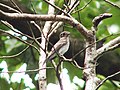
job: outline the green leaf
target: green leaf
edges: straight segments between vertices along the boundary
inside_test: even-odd
[[[47,78],[47,83],[56,83],[57,79],[56,74],[54,69],[47,69],[47,74],[46,72]],[[46,66],[51,67],[52,67],[52,65],[50,63]]]
[[[22,90],[26,88],[24,81],[24,78],[23,80],[22,78],[20,83],[14,82],[15,83],[11,82],[10,84],[13,89],[14,90]]]
[[[0,76],[0,90],[10,90],[10,86],[8,82],[7,82],[5,78],[1,78]]]
[[[18,57],[17,59],[12,59],[6,60],[9,72],[10,71],[14,71],[20,68],[20,66],[24,63],[22,62],[21,61]]]

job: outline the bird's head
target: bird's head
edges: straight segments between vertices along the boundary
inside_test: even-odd
[[[70,32],[66,31],[64,31],[60,33],[60,38],[64,37],[68,37],[70,34]]]

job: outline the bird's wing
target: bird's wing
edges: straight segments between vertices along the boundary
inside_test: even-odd
[[[61,47],[67,44],[66,42],[68,41],[64,40],[59,40],[53,47],[48,55],[47,59],[44,61],[43,66],[44,64],[44,63],[55,58],[57,52],[58,53],[60,49],[61,48],[63,48]]]
[[[60,49],[61,48],[68,43],[65,42],[67,41],[65,40],[61,40],[63,41],[59,40],[54,46],[51,51],[54,52],[58,52]]]
[[[66,40],[63,40],[61,41],[60,39],[53,47],[51,50],[49,54],[48,57],[50,60],[53,59],[55,57],[55,54],[59,52],[60,48],[62,48],[62,46],[64,46],[66,44]],[[51,56],[52,56],[52,57]],[[50,58],[51,57],[51,58]]]

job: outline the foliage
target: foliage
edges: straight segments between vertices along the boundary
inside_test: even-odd
[[[113,14],[113,17],[109,19],[102,21],[98,28],[97,37],[98,40],[103,38],[111,34],[116,34],[120,33],[120,10],[108,4],[102,0],[92,0],[90,4],[84,9],[78,12],[74,13],[72,13],[72,16],[78,20],[80,22],[86,27],[89,29],[91,29],[92,23],[93,18],[97,16],[102,13],[108,13],[108,12]],[[10,71],[14,71],[18,70],[25,62],[27,64],[27,68],[28,70],[33,69],[37,69],[38,67],[38,59],[39,55],[35,49],[31,48],[30,48],[25,52],[23,53],[19,56],[14,58],[6,59],[0,59],[0,64],[3,60],[4,61],[7,63],[7,69]],[[26,46],[26,45],[19,41],[7,35],[1,34],[0,32],[0,56],[9,55],[13,55],[22,51]],[[48,4],[47,4],[42,0],[19,0],[21,4],[25,6],[30,10],[31,10],[31,13],[46,14],[47,14],[48,8]],[[13,90],[22,90],[27,88],[29,87],[25,86],[24,79],[21,79],[21,81],[16,83],[17,82],[7,81],[4,76],[3,78],[1,75],[3,73],[0,73],[0,90],[10,90],[11,87],[12,89]],[[72,65],[72,64],[65,62],[63,66],[65,68],[68,70],[68,74],[70,78],[70,82],[73,83],[73,79],[76,75],[80,80],[82,77],[82,71]],[[69,30],[72,34],[72,37],[83,39],[79,32],[72,27],[67,24],[64,24],[64,28],[65,30]],[[57,79],[56,79],[54,70],[51,69],[47,71],[48,79],[48,83],[56,83]],[[112,82],[108,80],[99,90],[117,90],[117,87],[111,83]],[[33,73],[28,73],[32,79],[33,81],[31,82],[35,85],[37,81],[34,79],[37,74],[38,73],[31,72]],[[85,6],[85,4],[89,2],[88,0],[81,0],[80,4],[76,10],[81,8]],[[56,5],[62,8],[64,8],[63,4],[64,2],[64,0],[56,0]],[[2,24],[0,22],[0,28],[6,30],[11,31],[11,30]],[[106,39],[105,43],[116,37],[118,35],[114,36],[113,36]],[[118,0],[110,0],[119,5],[120,5],[120,1]],[[13,73],[10,73],[9,75],[9,79],[12,77]],[[0,71],[4,71],[3,67],[0,66]],[[30,87],[28,88],[31,90],[36,90],[35,87],[30,89]],[[116,51],[120,56],[119,50],[117,51],[116,49]],[[76,85],[76,87],[82,88],[84,88]],[[56,12],[57,13],[58,13],[57,9]],[[52,66],[50,65],[48,64],[48,66]],[[102,75],[102,79],[104,79]],[[114,29],[116,30],[113,30]]]

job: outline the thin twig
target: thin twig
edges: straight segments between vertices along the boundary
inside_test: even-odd
[[[30,4],[32,9],[33,9],[33,10],[36,15],[36,11],[32,2],[32,0],[30,0]]]
[[[34,47],[40,54],[40,50],[34,45],[28,42],[23,40],[20,38],[15,36],[4,30],[1,30],[0,28],[0,32],[5,33],[9,35],[22,42],[28,45]]]
[[[120,6],[119,6],[116,4],[110,1],[106,0],[104,0],[104,1],[113,6],[119,9],[120,9]]]
[[[76,61],[74,59],[73,63],[73,67],[74,66],[82,70],[84,70],[84,68],[78,65]]]
[[[80,12],[76,13],[78,14],[78,20],[81,24],[81,18],[80,20],[81,16],[80,18]],[[78,7],[77,8],[78,10]]]
[[[10,0],[10,1],[13,5],[13,6],[19,10],[19,12],[23,13],[22,12],[22,11],[14,1],[15,0]]]
[[[72,6],[69,10],[70,11],[66,11],[70,14],[79,4],[81,2],[78,0],[76,0]]]
[[[49,1],[45,0],[44,1],[58,10],[64,13],[65,15],[70,17],[70,15],[63,10],[57,6],[50,3]]]
[[[65,90],[63,88],[63,84],[62,80],[60,76],[59,67],[60,67],[62,62],[64,61],[62,60],[60,60],[58,65],[57,66],[56,71],[56,75],[58,79],[60,86],[61,90]]]
[[[113,74],[108,76],[103,80],[102,81],[96,88],[95,90],[99,90],[97,89],[107,80],[119,74],[120,74],[120,71],[117,72]]]
[[[13,31],[21,35],[25,36],[30,39],[34,40],[37,45],[44,51],[44,50],[41,46],[39,42],[38,43],[37,39],[23,33],[16,30],[15,29],[11,24],[5,21],[1,21],[2,23]],[[36,25],[37,27],[36,23],[33,22],[35,26]]]
[[[20,32],[16,31],[13,26],[9,23],[4,21],[1,22],[6,25],[6,26],[10,28],[15,32],[25,36],[35,41],[36,44],[41,48],[42,48],[40,44],[35,37],[35,36],[31,27],[30,22],[27,21],[27,23],[29,27],[33,37],[30,37],[30,36]],[[11,2],[19,11],[16,12],[23,13],[22,11],[17,5],[14,1],[15,0],[10,0]],[[39,31],[40,31],[40,27],[33,21],[32,22],[34,26],[36,26]],[[13,8],[12,10],[14,10]],[[44,51],[44,50],[43,49],[43,51]]]
[[[50,31],[49,29],[50,34],[49,32],[48,39],[53,33],[53,31],[54,33],[56,29],[57,30],[63,23],[64,22],[60,22],[56,21],[51,27]]]
[[[90,1],[81,8],[77,10],[72,13],[73,14],[77,12],[81,11],[87,7],[91,2],[93,0],[88,0]]]
[[[98,40],[95,42],[84,48],[74,55],[72,58],[73,59],[78,55],[82,53],[84,51],[89,47],[95,44],[96,43],[97,43],[107,38],[115,35],[119,35],[120,33],[116,33],[118,34],[112,34],[105,37],[99,40]]]
[[[45,69],[53,69],[53,67],[45,67],[47,68],[43,68],[31,70],[21,71],[0,71],[0,73],[25,73],[23,72],[27,73],[31,72],[35,72]]]
[[[35,36],[31,27],[30,23],[27,21],[27,23],[30,29],[30,31],[32,34],[32,36],[37,45],[44,51],[44,50],[41,46],[39,42],[37,40]],[[35,22],[34,21],[34,23],[35,23]]]
[[[57,21],[52,25],[52,29],[49,31],[51,31],[49,35],[47,36],[50,37],[53,33],[54,31],[55,33],[55,29],[56,30],[63,25],[63,22],[59,22]],[[70,3],[69,7],[70,5],[71,7],[70,6],[68,12],[65,8],[65,10],[63,10],[69,14],[79,5],[79,1],[77,0],[76,0],[72,6]],[[63,15],[64,15],[64,13],[60,14]]]
[[[41,49],[42,48],[40,44],[35,37],[35,36],[33,32],[32,28],[29,21],[26,21],[28,26],[29,26],[29,28],[34,40],[38,45]],[[21,9],[19,7],[14,1],[15,0],[10,0],[13,5],[21,12],[19,13],[23,13]],[[32,24],[37,24],[33,21],[34,23]],[[38,30],[40,28],[39,26]],[[44,50],[43,49],[43,51],[44,51]]]
[[[79,66],[75,60],[74,61],[72,57],[72,59],[67,59],[63,56],[60,58],[63,58],[63,62],[72,62],[73,66],[74,66],[82,70],[85,68]]]
[[[97,27],[102,20],[112,17],[112,14],[108,13],[103,13],[105,14],[100,14],[100,15],[94,18],[92,22],[93,22],[93,27],[96,31],[97,29]]]
[[[5,58],[3,59],[9,58],[13,58],[19,56],[29,48],[31,46],[27,46],[27,47],[23,49],[23,50],[18,53],[14,55],[6,56],[0,56],[0,60],[1,59]]]
[[[3,7],[9,10],[10,11],[18,13],[21,13],[19,11],[6,5],[1,3],[0,2],[0,7]]]
[[[52,60],[51,62],[55,70],[56,70],[57,66],[55,62],[55,61]]]
[[[103,46],[97,50],[97,54],[96,57],[97,57],[106,52],[117,48],[118,46],[119,48],[120,42],[120,36],[119,36],[114,39],[110,41]]]
[[[31,25],[32,24],[38,29],[41,34],[42,32],[42,31],[39,25],[33,21],[31,21]]]
[[[1,2],[0,5],[2,7],[6,8],[7,9],[11,11],[16,12],[16,13],[22,13],[22,11],[21,10],[19,10],[20,8],[18,6],[16,6],[15,1],[14,3],[16,8],[18,9],[18,10],[15,9],[6,5],[3,4]],[[37,26],[35,25],[36,23],[34,21],[31,22],[36,26]],[[36,27],[39,31],[40,27],[38,28],[38,26]],[[12,3],[13,5],[13,1],[11,0]],[[18,10],[19,10],[19,11]],[[33,22],[34,22],[34,23]]]
[[[61,84],[63,84],[60,76],[60,72],[59,68],[61,64],[63,61],[64,60],[60,60],[57,66],[56,63],[52,60],[51,62],[53,66],[56,73],[56,75],[58,79],[60,86],[61,90],[65,90],[63,89],[63,85]],[[60,57],[59,56],[59,58],[60,58]]]
[[[34,40],[32,37],[21,32],[16,30],[11,24],[6,21],[2,21],[1,19],[1,23],[3,24],[10,29],[16,33],[21,34],[19,35],[25,36],[30,39]]]

